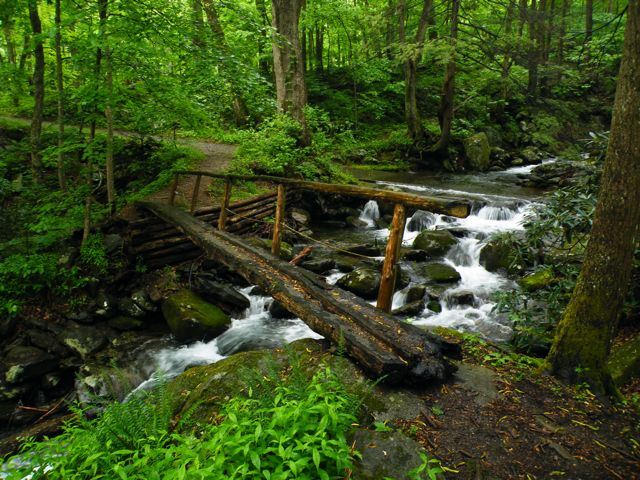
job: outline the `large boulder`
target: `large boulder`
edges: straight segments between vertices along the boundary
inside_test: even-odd
[[[491,158],[490,160],[491,148],[486,133],[482,132],[473,135],[464,140],[464,147],[466,156],[469,164],[474,170],[485,171],[491,167]]]
[[[65,330],[59,336],[63,343],[83,359],[97,352],[106,347],[109,342],[109,338],[114,333],[108,329],[89,326],[80,325],[74,322],[69,321]]]
[[[162,304],[161,310],[170,329],[178,341],[184,342],[214,338],[224,332],[231,322],[231,318],[218,307],[208,303],[190,290],[183,289],[167,298]]]
[[[511,239],[503,237],[498,237],[489,241],[482,249],[480,253],[480,264],[486,268],[489,272],[506,271],[510,272],[518,269],[522,266],[512,264],[517,252],[515,244]]]
[[[243,294],[239,292],[231,285],[227,283],[219,281],[213,274],[205,273],[200,273],[195,277],[193,290],[205,300],[218,306],[227,313],[232,314],[242,312],[250,307],[250,300]]]
[[[426,282],[431,283],[453,283],[459,281],[461,278],[459,273],[454,268],[447,264],[436,262],[422,265],[418,268],[416,266],[416,273],[424,277]]]
[[[450,248],[457,243],[456,238],[447,230],[425,230],[418,235],[414,240],[413,244],[413,248],[425,251],[429,257],[444,256]]]
[[[341,278],[336,282],[338,286],[359,296],[366,299],[375,299],[377,295],[380,284],[381,277],[379,272],[370,268],[362,267],[354,270]]]
[[[541,269],[524,277],[519,280],[519,284],[524,291],[529,292],[535,292],[551,285],[557,282],[557,280],[550,269]]]
[[[408,223],[407,227],[408,231],[414,232],[418,231],[420,232],[429,228],[436,223],[436,216],[432,213],[421,210],[417,210],[411,217]]]
[[[411,474],[411,470],[418,468],[422,463],[422,459],[419,453],[423,448],[414,440],[409,438],[400,432],[379,432],[371,430],[358,429],[355,434],[353,441],[356,449],[362,454],[354,466],[354,477],[363,480],[383,480],[389,478],[401,479],[420,478]]]

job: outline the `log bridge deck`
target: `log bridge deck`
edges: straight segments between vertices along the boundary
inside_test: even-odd
[[[217,229],[185,211],[173,205],[173,198],[166,204],[151,202],[141,202],[137,205],[181,231],[207,255],[244,277],[249,282],[257,285],[317,332],[336,344],[344,345],[345,352],[373,377],[384,377],[384,381],[390,383],[421,384],[427,381],[442,381],[455,369],[446,357],[459,357],[459,349],[435,335],[398,320],[388,313],[395,283],[396,267],[404,226],[406,204],[461,217],[469,215],[469,205],[463,202],[437,200],[410,194],[346,185],[335,185],[260,176],[232,176],[212,174],[205,172],[179,172],[180,175],[205,175],[224,178],[226,183]],[[377,308],[349,292],[328,284],[319,276],[281,260],[278,256],[287,186],[323,192],[396,202],[393,222],[387,247]],[[249,245],[238,236],[226,231],[226,210],[229,204],[231,182],[236,179],[269,181],[278,184],[272,253]],[[192,197],[197,198],[197,190]]]

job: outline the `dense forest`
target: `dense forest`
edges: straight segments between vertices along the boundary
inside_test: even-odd
[[[640,459],[640,171],[640,4],[638,0],[225,0],[0,0],[0,459],[0,478],[477,478],[638,478]]]

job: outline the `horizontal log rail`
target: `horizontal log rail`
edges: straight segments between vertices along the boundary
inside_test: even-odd
[[[233,181],[260,181],[275,184],[277,188],[277,199],[274,212],[275,216],[273,232],[272,253],[277,256],[280,252],[281,238],[284,227],[284,211],[287,190],[294,188],[329,194],[336,194],[372,200],[385,201],[395,203],[394,215],[383,267],[383,272],[377,300],[377,307],[387,312],[390,312],[397,275],[397,263],[404,230],[406,206],[413,207],[460,218],[465,218],[470,214],[471,206],[469,202],[459,200],[428,197],[409,193],[392,191],[356,185],[322,183],[263,175],[239,175],[186,170],[175,172],[168,203],[173,206],[180,176],[196,176],[196,180],[190,208],[190,213],[195,214],[200,185],[202,176],[224,180],[224,191],[218,219],[218,231],[225,231],[230,223],[245,221],[237,216],[233,219],[227,216],[234,213],[229,208]],[[259,214],[261,219],[266,216],[266,209],[254,209],[252,213]]]

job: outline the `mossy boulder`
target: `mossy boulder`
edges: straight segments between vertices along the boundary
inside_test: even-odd
[[[422,265],[416,272],[423,276],[428,283],[453,283],[459,281],[461,278],[459,273],[455,269],[449,265],[444,263],[435,262]]]
[[[231,318],[218,307],[208,303],[194,293],[187,289],[183,289],[167,298],[162,304],[162,313],[169,327],[177,340],[183,342],[213,338],[224,332],[231,322]]]
[[[360,267],[340,278],[337,283],[338,286],[359,296],[366,299],[372,299],[376,298],[380,283],[381,276],[378,271],[367,267]]]
[[[486,268],[489,272],[505,271],[511,273],[518,271],[521,267],[521,265],[512,264],[517,254],[517,249],[512,239],[502,237],[498,237],[489,241],[482,249],[480,253],[480,264]]]
[[[457,243],[456,239],[448,230],[424,230],[414,240],[412,248],[425,251],[429,257],[444,256],[450,248]]]
[[[481,132],[471,136],[464,140],[464,148],[466,157],[471,168],[475,170],[484,171],[488,170],[491,166],[491,161],[490,157],[491,151],[491,147],[486,133]]]
[[[607,367],[615,384],[619,387],[625,384],[631,380],[640,376],[640,335],[638,335],[612,350],[607,363]]]
[[[527,275],[519,280],[519,284],[524,291],[529,292],[533,292],[542,289],[555,283],[557,280],[550,269],[543,269]]]

